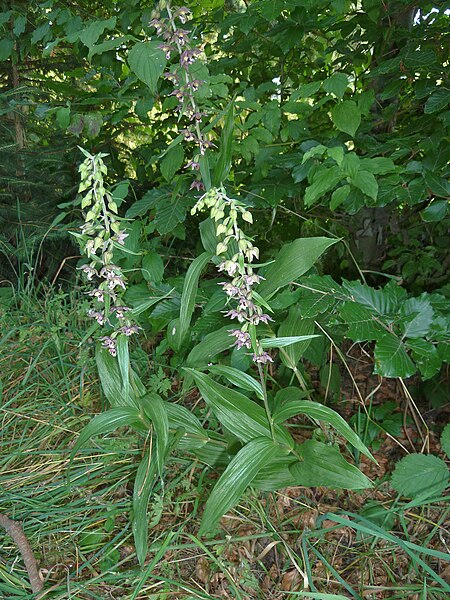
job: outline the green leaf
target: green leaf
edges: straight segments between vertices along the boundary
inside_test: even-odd
[[[222,130],[220,142],[220,149],[218,159],[214,171],[213,179],[214,185],[219,186],[226,180],[230,172],[232,161],[233,141],[234,119],[234,105],[235,99],[233,98],[228,107],[225,118],[225,122]]]
[[[331,112],[332,121],[339,130],[348,134],[353,137],[358,129],[361,122],[361,112],[356,102],[349,100],[345,100],[336,105]]]
[[[375,347],[375,367],[374,372],[384,377],[399,377],[406,378],[412,376],[416,371],[414,364],[408,355],[404,344],[401,339],[394,334],[390,333],[386,333],[377,343]]]
[[[56,119],[58,124],[61,129],[67,129],[70,123],[70,117],[71,111],[70,107],[60,107],[56,112]]]
[[[169,423],[166,408],[166,404],[158,394],[152,392],[139,399],[139,403],[145,414],[151,421],[156,432],[156,462],[159,474],[161,475],[166,458],[169,446]]]
[[[342,177],[341,169],[337,166],[330,167],[330,168],[322,166],[316,172],[312,184],[306,188],[304,199],[305,204],[308,208],[310,206],[319,199],[327,192],[332,189],[341,181]]]
[[[211,408],[222,425],[233,434],[244,442],[257,438],[266,436],[270,438],[270,430],[266,414],[263,408],[258,404],[242,394],[236,391],[217,383],[207,375],[191,369],[184,369],[193,377],[200,392],[207,405]],[[280,443],[292,447],[293,441],[288,432],[278,425],[275,429],[275,435]]]
[[[138,561],[141,566],[144,564],[148,549],[148,517],[147,513],[149,500],[156,480],[156,461],[153,460],[151,447],[145,454],[139,465],[134,483],[133,498],[133,510],[132,527]]]
[[[145,280],[154,283],[159,283],[162,281],[164,272],[164,263],[160,255],[157,252],[151,251],[144,255],[142,262],[142,274]]]
[[[283,321],[278,329],[277,335],[282,338],[296,336],[309,336],[313,334],[315,327],[313,319],[305,319],[302,315],[300,307],[296,305],[290,308],[288,315]],[[281,353],[281,359],[283,363],[290,368],[294,368],[310,344],[310,338],[303,341],[299,340],[295,343],[286,347],[285,351]]]
[[[439,176],[428,169],[425,169],[423,175],[424,180],[427,188],[429,188],[434,195],[446,198],[448,199],[450,196],[450,185],[448,181],[442,177]]]
[[[170,198],[158,198],[156,206],[157,210],[154,222],[158,232],[162,235],[169,233],[180,223],[184,222],[187,210],[187,199],[183,194],[173,193]]]
[[[309,341],[312,339],[320,337],[320,335],[315,334],[313,335],[294,336],[284,337],[279,337],[267,338],[260,340],[260,343],[263,348],[282,348],[296,344],[300,342]]]
[[[99,44],[96,44],[90,47],[88,57],[90,61],[94,55],[105,53],[115,49],[123,45],[132,38],[128,36],[122,36],[107,40]]]
[[[111,17],[110,19],[104,20],[96,20],[89,24],[89,26],[81,31],[79,36],[80,41],[89,48],[93,46],[106,29],[113,29],[116,24],[116,17]]]
[[[367,171],[360,169],[356,174],[351,180],[351,183],[365,194],[375,200],[376,200],[378,193],[378,184],[373,174]]]
[[[349,326],[348,337],[355,342],[364,341],[376,340],[383,336],[386,331],[382,325],[376,319],[376,317],[370,309],[358,303],[349,301],[344,303],[340,310],[341,317]]]
[[[350,464],[343,458],[338,449],[334,446],[330,446],[318,441],[313,440],[309,440],[299,447],[299,452],[302,460],[289,467],[297,485],[311,487],[322,486],[356,490],[372,487],[370,480],[360,471],[354,466]]]
[[[155,188],[147,191],[142,198],[133,204],[127,211],[125,215],[127,219],[133,219],[138,216],[142,216],[148,213],[149,210],[156,207],[159,200],[163,199],[167,202],[169,201],[170,195],[163,191],[157,188]]]
[[[274,294],[277,290],[294,281],[309,270],[323,253],[328,248],[340,240],[321,237],[314,237],[312,238],[300,238],[288,244],[285,244],[276,257],[274,262],[272,263],[264,274],[265,280],[259,285],[258,290],[259,294],[267,299]]]
[[[445,453],[446,454],[448,459],[450,459],[450,423],[448,423],[444,428],[442,432],[441,439],[440,441],[442,449]]]
[[[220,353],[230,348],[234,345],[235,338],[232,338],[229,333],[230,326],[228,325],[205,336],[205,338],[191,350],[186,360],[186,364],[193,367],[205,366]]]
[[[439,89],[430,96],[427,100],[424,109],[425,114],[431,114],[438,111],[443,110],[449,104],[450,100],[450,91],[444,88],[443,89]]]
[[[402,324],[401,328],[405,337],[410,338],[420,338],[426,336],[429,332],[433,320],[434,312],[430,302],[425,296],[420,298],[410,298],[404,301],[400,307],[400,314],[405,317],[408,317],[408,320]]]
[[[78,450],[88,442],[90,438],[99,435],[112,432],[119,427],[128,426],[141,430],[145,429],[145,424],[137,408],[129,406],[123,406],[119,408],[113,408],[105,412],[95,416],[81,431],[77,440],[72,449],[70,457],[70,462]]]
[[[139,79],[143,81],[150,89],[153,93],[156,91],[157,83],[164,70],[167,61],[166,61],[164,52],[159,48],[160,42],[155,40],[146,42],[137,42],[130,50],[128,54],[128,62],[131,69]]]
[[[440,495],[448,485],[449,471],[444,461],[436,456],[420,454],[409,454],[401,459],[397,464],[391,478],[391,485],[396,491],[404,496],[413,498],[418,497],[430,497]]]
[[[127,406],[136,406],[130,395],[124,395],[123,382],[117,359],[111,356],[107,350],[98,348],[96,354],[96,361],[99,375],[103,391],[110,404],[115,408]]]
[[[334,211],[337,207],[341,205],[347,198],[350,192],[350,185],[346,184],[336,189],[333,193],[331,197],[330,204],[330,209]]]
[[[208,371],[214,375],[225,377],[231,384],[251,392],[254,392],[259,398],[263,399],[263,391],[260,383],[248,374],[235,368],[221,365],[210,366]]]
[[[194,259],[187,271],[184,281],[181,299],[181,304],[179,322],[179,329],[176,338],[176,342],[179,349],[189,330],[190,325],[195,306],[195,301],[197,293],[199,279],[202,271],[210,261],[212,257],[211,253],[205,252]]]
[[[375,289],[358,281],[349,281],[343,280],[343,287],[351,296],[352,300],[369,308],[373,312],[381,316],[388,314],[395,308],[391,296],[383,290]]]
[[[299,414],[303,414],[313,419],[327,423],[333,427],[351,444],[362,453],[372,460],[375,460],[368,449],[358,436],[338,413],[330,408],[319,403],[308,400],[291,400],[284,404],[276,410],[273,416],[274,422],[281,424],[287,420]]]
[[[184,150],[182,145],[178,144],[170,149],[167,153],[163,159],[160,164],[161,173],[166,181],[170,182],[177,171],[179,170],[183,163],[184,159]]]
[[[347,75],[343,73],[337,72],[323,82],[323,88],[327,93],[331,93],[340,99],[343,97],[347,88],[349,83]]]
[[[246,489],[251,483],[257,474],[265,468],[281,451],[280,447],[267,437],[253,439],[244,446],[232,460],[214,487],[206,503],[199,533],[200,536],[212,530],[223,515],[238,502]]]
[[[439,200],[441,201],[434,200],[420,213],[422,218],[426,222],[438,222],[442,220],[446,217],[448,210],[449,205],[447,200]]]
[[[124,398],[128,398],[130,395],[130,363],[128,345],[128,340],[127,336],[123,335],[119,335],[117,339],[117,360],[119,368],[121,381],[122,385],[122,394]]]
[[[13,48],[14,44],[12,40],[5,38],[0,40],[0,61],[6,61],[11,55]]]

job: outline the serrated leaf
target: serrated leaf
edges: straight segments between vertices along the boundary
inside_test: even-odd
[[[110,19],[104,20],[96,20],[92,22],[84,29],[80,32],[78,37],[83,44],[90,48],[94,45],[106,29],[113,29],[116,24],[116,17],[111,17]]]
[[[383,336],[386,330],[376,320],[376,318],[372,311],[358,303],[349,301],[343,304],[340,310],[341,317],[349,326],[348,337],[355,342],[376,340]]]
[[[442,449],[445,453],[446,454],[448,459],[450,459],[450,423],[448,423],[444,428],[443,432],[442,432],[440,441]]]
[[[324,90],[328,93],[332,93],[333,94],[340,99],[343,97],[348,86],[349,82],[347,75],[339,72],[334,74],[324,81],[322,85]]]
[[[394,334],[390,333],[386,333],[376,344],[374,353],[375,357],[375,367],[374,372],[384,377],[400,377],[404,378],[411,377],[416,371],[414,364],[408,355],[403,341]]]
[[[404,496],[413,498],[418,497],[429,497],[441,494],[448,485],[449,472],[445,462],[437,456],[420,454],[409,454],[401,459],[397,464],[391,478],[391,485],[396,491]]]
[[[190,369],[184,369],[191,374],[206,404],[211,408],[222,425],[245,443],[256,438],[265,436],[270,438],[271,435],[266,413],[261,406],[243,394],[217,383],[206,374]],[[275,429],[275,435],[279,443],[292,447],[293,441],[289,433],[283,428],[278,425]]]
[[[410,338],[420,338],[426,336],[430,330],[431,325],[433,320],[434,312],[430,302],[426,297],[419,298],[410,298],[401,303],[400,314],[405,317],[409,317],[407,321],[402,324],[402,331],[405,337]]]
[[[361,122],[361,112],[356,102],[350,100],[346,100],[341,102],[334,107],[331,112],[331,117],[333,122],[337,128],[353,137],[358,129]]]
[[[342,177],[341,169],[337,166],[331,167],[322,167],[316,171],[312,184],[306,188],[304,199],[305,205],[309,207],[326,193],[335,187],[335,185],[341,181]]]
[[[160,164],[161,173],[166,181],[170,182],[177,171],[179,170],[183,163],[184,159],[184,150],[182,145],[178,144],[170,149],[167,153],[163,159]]]
[[[444,89],[439,89],[430,96],[427,100],[424,109],[425,114],[431,114],[438,111],[442,110],[449,104],[450,100],[450,90],[442,88]]]
[[[257,381],[250,375],[238,369],[231,367],[220,365],[216,365],[209,367],[209,372],[215,375],[224,377],[231,383],[236,386],[251,392],[254,392],[259,398],[263,399],[263,391],[260,383]]]
[[[142,272],[143,278],[147,281],[154,283],[159,283],[162,281],[164,272],[164,263],[160,255],[157,252],[151,251],[144,255],[142,262]]]
[[[170,195],[163,191],[157,188],[155,188],[146,192],[143,197],[132,205],[127,211],[125,215],[127,219],[132,219],[138,216],[142,216],[146,214],[150,209],[155,208],[159,199],[164,198],[168,203],[170,200]]]
[[[161,235],[164,235],[171,232],[178,224],[184,222],[187,210],[187,201],[185,197],[180,194],[172,194],[171,198],[161,200],[161,197],[157,202],[157,210],[154,222],[157,229]]]
[[[200,528],[199,535],[203,535],[215,527],[219,519],[238,502],[246,489],[261,470],[282,452],[281,448],[269,438],[263,437],[250,440],[232,460],[214,487],[206,503]]]
[[[302,460],[290,466],[290,471],[298,485],[309,487],[323,486],[357,490],[372,487],[370,480],[360,471],[354,466],[350,464],[343,458],[338,449],[334,446],[330,446],[318,441],[313,440],[309,440],[299,447],[299,453],[301,456]]]
[[[178,336],[176,339],[177,346],[180,347],[189,330],[190,325],[195,306],[195,301],[197,293],[199,280],[201,273],[212,258],[212,254],[205,252],[195,258],[187,270],[183,286],[180,311]]]
[[[308,400],[291,400],[281,406],[273,415],[274,422],[281,424],[287,420],[299,414],[303,414],[313,419],[327,423],[333,427],[351,444],[362,453],[372,460],[374,460],[373,456],[365,445],[358,436],[338,413],[332,409],[319,403]]]
[[[166,63],[165,54],[159,47],[160,41],[149,41],[147,42],[137,42],[130,50],[128,54],[128,62],[131,69],[139,79],[147,85],[153,93],[156,91],[157,83],[164,70]]]
[[[367,171],[360,169],[356,174],[351,180],[352,184],[365,194],[370,197],[374,200],[376,200],[378,193],[378,184],[373,174]]]
[[[258,286],[258,293],[267,299],[279,289],[290,283],[308,271],[323,253],[328,248],[334,244],[339,240],[322,237],[315,237],[313,238],[301,238],[283,246],[273,262],[264,274],[265,280]]]
[[[358,281],[349,281],[343,280],[342,286],[346,292],[348,292],[354,301],[367,307],[376,314],[383,316],[392,312],[395,307],[391,295],[382,290],[376,289],[369,286]]]

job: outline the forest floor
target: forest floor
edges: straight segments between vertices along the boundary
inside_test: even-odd
[[[69,463],[70,450],[82,428],[104,407],[89,340],[83,343],[84,325],[64,310],[64,303],[52,302],[25,316],[0,314],[3,323],[0,338],[0,371],[4,394],[0,406],[0,513],[21,522],[39,565],[45,588],[40,596],[33,595],[19,551],[10,537],[0,531],[0,598],[7,600],[28,598],[101,600],[112,599],[205,599],[234,598],[244,600],[297,598],[377,600],[386,598],[410,600],[443,599],[450,582],[450,563],[442,560],[441,555],[450,551],[449,504],[444,500],[419,504],[399,498],[388,482],[396,461],[408,452],[430,451],[440,456],[439,434],[448,419],[448,404],[432,410],[425,401],[415,402],[407,386],[372,376],[373,364],[362,348],[349,348],[347,368],[342,368],[341,394],[332,404],[346,418],[369,411],[373,418],[361,429],[378,463],[357,456],[361,468],[376,484],[364,493],[298,487],[262,494],[248,492],[236,508],[221,519],[221,536],[199,540],[197,536],[202,509],[215,473],[186,456],[174,456],[166,468],[164,486],[158,486],[149,511],[151,541],[146,563],[142,569],[137,562],[129,516],[132,500],[132,484],[142,451],[140,440],[126,428],[95,439]],[[189,403],[199,398],[182,399],[175,394],[174,399]],[[148,371],[157,369],[148,362]]]

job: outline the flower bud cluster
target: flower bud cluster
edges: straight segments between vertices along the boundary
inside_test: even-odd
[[[179,102],[177,110],[181,116],[188,118],[188,123],[182,131],[186,142],[194,142],[196,149],[193,154],[193,159],[188,161],[184,168],[198,173],[200,169],[199,159],[213,143],[206,139],[200,128],[205,113],[199,110],[194,94],[204,82],[193,77],[190,68],[198,59],[202,53],[201,49],[193,45],[191,32],[181,27],[191,18],[191,11],[185,7],[172,8],[169,1],[160,4],[164,4],[164,11],[157,11],[150,23],[156,30],[156,34],[165,40],[159,46],[165,53],[167,60],[171,60],[174,56],[178,56],[178,63],[165,73],[164,77],[174,85],[174,90],[170,95],[176,97]],[[199,174],[191,185],[191,189],[204,190],[204,186]]]
[[[216,246],[216,255],[223,259],[217,270],[227,273],[232,278],[231,282],[224,282],[220,283],[229,300],[234,302],[235,307],[225,312],[225,316],[238,321],[241,325],[240,329],[230,330],[230,335],[236,338],[234,343],[238,349],[245,347],[253,350],[253,360],[258,363],[272,362],[270,355],[262,349],[257,340],[252,340],[249,330],[251,325],[255,326],[262,322],[267,324],[273,318],[266,314],[257,299],[253,287],[263,279],[255,273],[251,265],[254,259],[259,259],[259,249],[253,245],[252,241],[242,230],[239,225],[239,218],[249,223],[253,223],[252,215],[243,204],[236,200],[227,196],[224,188],[212,188],[201,197],[191,211],[192,215],[203,209],[209,209],[211,218],[215,221],[217,238],[223,237]],[[224,257],[231,248],[236,249],[230,258]]]
[[[95,306],[88,311],[88,316],[94,319],[102,326],[108,326],[113,329],[112,333],[101,338],[102,346],[108,349],[111,355],[116,356],[117,335],[129,336],[138,332],[139,328],[130,318],[130,308],[122,304],[121,297],[126,288],[126,279],[120,267],[112,263],[114,246],[122,247],[128,234],[122,231],[117,206],[109,192],[105,187],[104,177],[107,173],[107,169],[102,159],[106,154],[92,155],[81,149],[86,158],[79,168],[81,179],[78,192],[84,194],[80,207],[85,211],[85,220],[80,233],[75,234],[79,241],[82,252],[90,261],[79,268],[88,280],[96,286],[87,293],[95,302]],[[110,320],[113,315],[116,323],[114,327]]]

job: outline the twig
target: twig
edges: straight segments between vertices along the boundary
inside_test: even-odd
[[[37,563],[33,551],[20,523],[11,519],[5,515],[0,515],[0,526],[2,526],[11,537],[17,546],[22,556],[28,575],[33,593],[39,593],[43,588],[43,583],[40,577]]]

